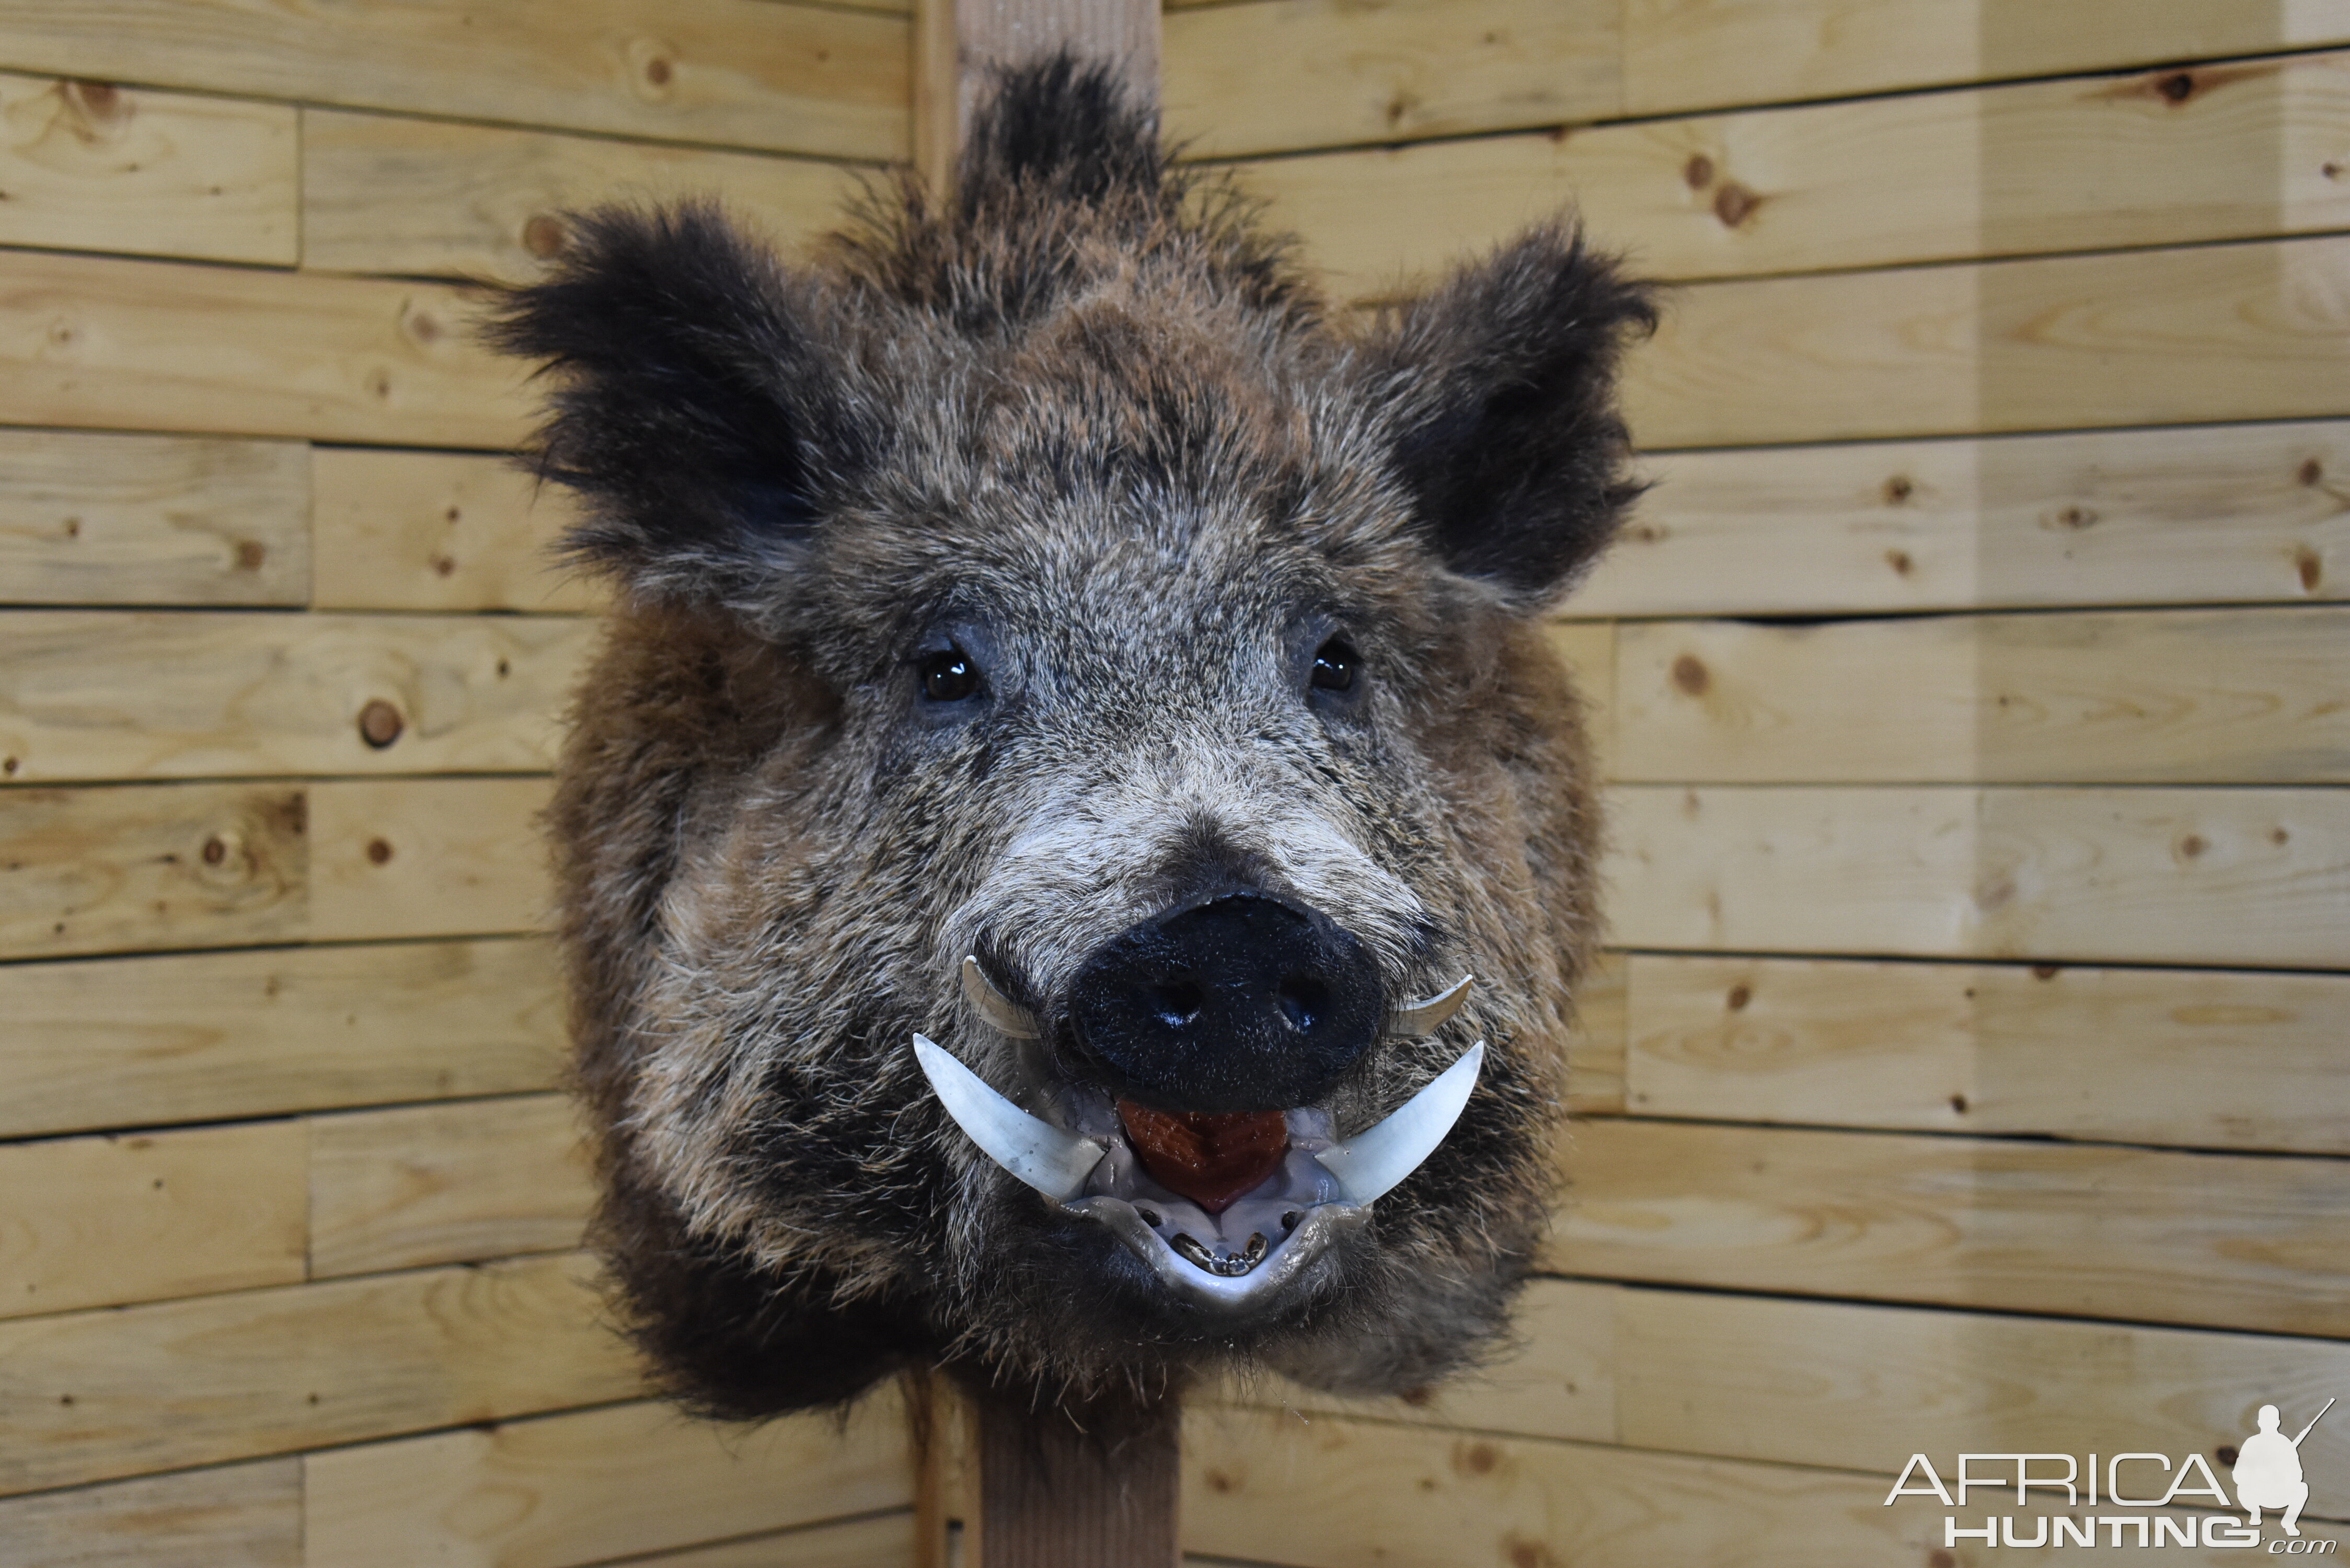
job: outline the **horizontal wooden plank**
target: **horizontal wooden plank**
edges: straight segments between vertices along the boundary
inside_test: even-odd
[[[661,139],[887,160],[907,156],[910,28],[904,17],[772,0],[667,0],[654,12],[631,0],[515,0],[485,10],[446,0],[393,6],[259,12],[229,0],[121,0],[61,8],[34,0],[10,0],[0,7],[6,65],[64,76],[139,81],[232,94]]]
[[[2190,1153],[2101,1146],[1596,1119],[1582,1123],[1563,1158],[1574,1192],[1555,1224],[1549,1261],[1563,1272],[1586,1276],[2342,1337],[2350,1328],[2350,1163],[2321,1158]]]
[[[308,786],[312,849],[308,935],[318,940],[493,934],[538,929],[546,923],[551,898],[546,849],[536,822],[550,794],[546,780],[483,778],[333,782]]]
[[[32,610],[0,615],[0,751],[17,763],[14,777],[30,783],[221,775],[546,771],[560,740],[559,711],[584,665],[595,631],[588,622],[567,618]]]
[[[583,610],[599,607],[608,597],[599,580],[560,565],[553,556],[556,539],[578,516],[567,490],[541,483],[510,459],[483,455],[323,447],[313,449],[312,483],[316,498],[312,604],[321,609],[477,610]]]
[[[1603,954],[1596,956],[1575,993],[1575,1026],[1567,1043],[1568,1070],[1567,1109],[1576,1115],[1619,1113],[1625,1109],[1627,1015],[1626,971],[1621,955]]]
[[[569,1256],[293,1286],[0,1324],[0,1380],[13,1414],[0,1436],[0,1491],[15,1492],[157,1469],[296,1450],[635,1396],[642,1386],[629,1350],[603,1321],[590,1262]]]
[[[1624,786],[1609,791],[1612,845],[1607,865],[1614,939],[1626,947],[1692,950],[2033,959],[2337,969],[2350,949],[2350,794],[2337,790]]]
[[[833,226],[860,176],[854,168],[806,160],[516,130],[407,118],[310,109],[305,112],[302,174],[303,264],[324,270],[525,282],[537,276],[566,243],[564,212],[615,201],[658,202],[691,196],[721,198],[743,224],[795,246]]]
[[[1626,406],[1635,437],[1646,447],[1703,446],[2336,415],[2350,408],[2350,359],[2340,348],[2350,323],[2350,240],[2327,238],[1694,285],[1678,294],[1657,337],[1628,360]]]
[[[1565,607],[1575,616],[1789,614],[1944,608],[2330,600],[2350,597],[2350,517],[2339,477],[2350,473],[2350,424],[2332,421],[1655,454],[1644,465],[1655,482],[1627,529]]]
[[[1623,13],[1626,112],[1654,114],[1694,108],[1855,95],[1912,87],[2101,70],[2350,42],[2350,12],[2337,0],[2287,5],[2214,5],[2207,0],[2072,0],[2052,6],[2027,0],[1627,0]]]
[[[298,1122],[265,1122],[109,1137],[78,1138],[0,1147],[0,1318],[241,1289],[302,1279],[306,1211],[303,1186],[308,1131]]]
[[[2232,610],[1979,616],[1783,626],[1722,621],[1629,623],[1617,630],[1618,730],[1611,777],[1647,782],[2339,784],[2350,780],[2350,710],[2342,678],[2350,642],[2350,608],[2267,607]]]
[[[297,606],[307,597],[310,568],[308,457],[301,443],[0,429],[0,603]]]
[[[450,286],[33,253],[0,253],[0,421],[502,449],[516,446],[529,430],[532,396],[522,388],[525,368],[494,355],[473,336],[475,304]],[[13,34],[19,5],[0,5],[0,37]],[[95,18],[102,10],[78,7],[44,15]]]
[[[1617,4],[1606,0],[1531,5],[1523,0],[1388,0],[1367,5],[1345,0],[1252,0],[1243,4],[1169,10],[1163,18],[1162,96],[1169,128],[1194,154],[1224,155],[1384,141],[1609,118],[1618,110]]]
[[[1911,1453],[2036,1452],[2084,1455],[2138,1449],[2177,1456],[2201,1451],[2225,1475],[2227,1461],[2215,1451],[2252,1433],[2261,1404],[2277,1403],[2296,1430],[2350,1375],[2350,1345],[2325,1340],[1628,1288],[1616,1300],[1617,1384],[1622,1441],[1637,1447],[1898,1474]],[[2301,1449],[2308,1475],[2339,1476],[2350,1463],[2350,1437],[2321,1423]],[[2311,1499],[2312,1517],[2341,1518],[2350,1505],[2337,1491]]]
[[[628,1568],[913,1568],[917,1561],[917,1530],[911,1511],[897,1511],[844,1521],[818,1524],[716,1544],[630,1559]]]
[[[2327,174],[2350,128],[2350,57],[2333,54],[2238,63],[2184,73],[2168,67],[2125,80],[2102,77],[1702,117],[1644,120],[1552,134],[1496,137],[1248,163],[1243,174],[1343,296],[1388,296],[1571,205],[1602,245],[1629,251],[1647,275],[1684,280],[2214,241],[2338,230],[2350,224],[2350,185]]]
[[[297,259],[297,112],[289,106],[115,87],[107,83],[0,75],[0,244],[291,265]]]
[[[637,1404],[305,1456],[307,1560],[345,1568],[405,1568],[421,1559],[458,1568],[562,1568],[910,1504],[913,1477],[900,1401],[887,1392],[868,1399],[846,1422],[813,1413],[752,1428],[692,1422],[664,1405]]]
[[[550,944],[535,940],[269,950],[0,966],[0,1016],[8,1019],[8,1050],[0,1053],[0,1137],[267,1116],[304,1110],[552,1089],[560,1080],[565,1035],[557,963]]]
[[[1644,1116],[1891,1129],[1980,1132],[2218,1148],[2350,1154],[2350,1123],[2339,1107],[2342,1042],[2350,1036],[2350,976],[1631,955],[1628,961],[1627,1107]]]
[[[1617,679],[1615,666],[1616,649],[1613,628],[1581,622],[1555,622],[1544,628],[1546,644],[1567,670],[1582,706],[1582,717],[1591,747],[1594,765],[1598,776],[1610,776],[1614,728],[1612,707]]]
[[[291,1458],[0,1501],[0,1561],[56,1568],[302,1568],[300,1463]]]
[[[0,790],[0,955],[42,957],[130,950],[234,945],[297,938],[307,929],[309,864],[306,792],[298,786],[265,784],[162,785],[97,789]]]
[[[595,1193],[574,1106],[565,1096],[548,1094],[316,1117],[311,1125],[309,1265],[313,1278],[577,1248]]]

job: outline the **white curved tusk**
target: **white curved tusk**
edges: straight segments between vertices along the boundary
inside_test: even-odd
[[[1055,1127],[1018,1108],[951,1054],[918,1033],[912,1038],[917,1061],[948,1114],[981,1150],[1015,1177],[1057,1202],[1066,1202],[1081,1191],[1087,1178],[1106,1152],[1101,1143]]]
[[[1316,1156],[1321,1165],[1338,1179],[1347,1202],[1367,1205],[1399,1184],[1436,1149],[1458,1120],[1478,1079],[1485,1045],[1481,1040],[1387,1119]]]
[[[1398,1009],[1390,1017],[1388,1033],[1406,1037],[1422,1035],[1431,1033],[1447,1022],[1463,1004],[1473,982],[1473,975],[1465,975],[1450,988],[1426,1000]]]
[[[1033,1015],[1002,994],[985,974],[975,957],[967,955],[962,966],[962,985],[967,998],[993,1028],[1011,1038],[1037,1039],[1041,1033]]]

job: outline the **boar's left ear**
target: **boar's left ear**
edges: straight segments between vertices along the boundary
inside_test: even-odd
[[[536,455],[540,473],[582,493],[589,516],[566,541],[573,556],[614,570],[642,594],[740,603],[758,598],[816,524],[828,485],[862,466],[864,444],[825,333],[836,308],[818,290],[732,228],[713,206],[689,205],[661,212],[611,208],[569,217],[570,239],[552,276],[507,296],[488,332],[495,346],[544,362],[556,387]]]
[[[1536,229],[1390,315],[1367,348],[1395,410],[1394,461],[1440,556],[1458,572],[1496,583],[1523,608],[1544,607],[1564,592],[1611,538],[1639,487],[1625,472],[1630,444],[1616,405],[1616,370],[1626,338],[1653,330],[1658,314],[1650,291],[1623,275],[1614,259],[1591,253],[1573,227],[1555,223]]]

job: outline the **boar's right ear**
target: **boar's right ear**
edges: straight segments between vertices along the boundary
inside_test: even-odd
[[[543,360],[556,387],[536,456],[540,474],[582,493],[588,516],[566,540],[573,557],[614,571],[642,595],[747,604],[772,591],[775,571],[792,561],[822,513],[827,485],[861,466],[864,446],[824,336],[830,302],[731,227],[713,206],[690,205],[656,213],[616,207],[568,217],[569,240],[552,276],[506,297],[488,334],[506,352]]]
[[[1616,405],[1616,371],[1626,339],[1654,329],[1658,312],[1649,290],[1624,276],[1614,259],[1592,253],[1571,225],[1555,223],[1535,229],[1389,316],[1367,347],[1394,412],[1396,469],[1413,495],[1431,544],[1452,569],[1500,586],[1512,602],[1528,610],[1546,607],[1566,590],[1610,539],[1641,487],[1626,474],[1630,442]]]

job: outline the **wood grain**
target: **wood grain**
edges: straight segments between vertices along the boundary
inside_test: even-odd
[[[264,1122],[213,1127],[0,1146],[0,1318],[249,1288],[302,1278],[307,1131],[299,1122]]]
[[[1617,5],[1608,0],[1527,5],[1524,0],[1384,0],[1369,5],[1340,0],[1255,0],[1246,4],[1168,10],[1164,19],[1164,99],[1168,125],[1191,154],[1224,156],[1354,143],[1382,142],[1610,118],[1619,111]]]
[[[1565,607],[1575,616],[1822,613],[1991,607],[2330,600],[2350,597],[2350,512],[2341,477],[2350,474],[2350,423],[2314,422],[1651,454],[1644,465],[1654,483],[1629,525]]]
[[[313,449],[311,480],[316,498],[312,604],[321,609],[579,611],[600,607],[609,597],[599,581],[556,562],[556,541],[579,516],[567,490],[542,483],[512,460],[484,455],[322,447]]]
[[[688,197],[719,198],[744,226],[796,247],[837,223],[842,201],[858,188],[858,170],[827,162],[314,109],[304,111],[302,175],[303,265],[328,271],[472,278],[515,284],[536,280],[567,242],[564,213],[612,202],[671,202]]]
[[[310,568],[308,457],[299,443],[0,429],[0,603],[299,606],[307,597]]]
[[[1679,293],[1657,338],[1629,359],[1625,402],[1636,439],[1648,447],[1701,446],[2336,415],[2350,403],[2350,361],[2339,349],[2350,324],[2350,241],[2330,238],[1698,285]]]
[[[0,252],[0,422],[155,431],[300,437],[469,448],[513,448],[527,434],[532,400],[521,388],[525,368],[494,356],[473,337],[473,303],[447,286],[143,261]],[[45,10],[54,16],[90,17],[105,8]],[[10,6],[0,4],[0,33],[13,30]]]
[[[567,618],[325,615],[302,616],[39,610],[0,615],[0,751],[17,763],[14,777],[27,783],[253,774],[544,772],[559,741],[558,711],[584,665],[594,633],[589,624]]]
[[[1561,1272],[1594,1277],[2342,1337],[2350,1318],[2350,1168],[2333,1159],[2175,1152],[2104,1146],[1595,1119],[1582,1123],[1565,1156],[1573,1198],[1555,1221],[1549,1260]]]
[[[225,946],[296,938],[307,927],[309,865],[306,791],[283,784],[206,784],[0,791],[0,955],[38,957],[147,949]]]
[[[1621,954],[1597,954],[1575,994],[1575,1026],[1568,1040],[1567,1109],[1575,1115],[1619,1114],[1625,1109],[1626,1077],[1627,1006],[1626,968]]]
[[[2337,0],[2283,5],[2212,5],[2202,0],[2077,0],[2054,7],[2031,0],[1627,0],[1624,16],[1624,82],[1627,113],[1654,114],[1702,107],[1846,96],[2006,77],[2049,76],[2350,42],[2350,16]]]
[[[1555,622],[1544,628],[1544,638],[1550,649],[1566,669],[1582,706],[1582,716],[1598,777],[1612,777],[1612,751],[1615,738],[1613,703],[1617,682],[1615,635],[1612,628],[1573,622]]]
[[[0,75],[0,244],[291,265],[297,257],[296,110],[287,106],[113,87],[109,84]]]
[[[2312,1415],[2350,1371],[2350,1345],[2322,1340],[1708,1293],[1625,1289],[1617,1300],[1617,1400],[1624,1442],[1638,1447],[1897,1474],[1911,1453],[2017,1452],[2113,1453],[2118,1444],[2175,1456],[2212,1450],[2252,1432],[2261,1403]],[[2307,1474],[2339,1474],[2350,1459],[2350,1438],[2321,1423],[2302,1450]],[[2312,1499],[2313,1515],[2339,1518],[2346,1509],[2339,1496]]]
[[[547,943],[526,940],[272,950],[0,966],[0,1016],[8,1019],[8,1048],[0,1054],[0,1137],[268,1116],[302,1110],[552,1089],[560,1080],[565,1038],[556,959]]]
[[[0,1387],[6,1387],[13,1417],[0,1440],[0,1491],[23,1491],[129,1474],[319,1447],[635,1396],[640,1382],[627,1347],[601,1321],[590,1262],[571,1256],[315,1283],[0,1324]]]
[[[1628,960],[1627,1108],[1642,1116],[1944,1132],[1967,1131],[2218,1148],[2350,1155],[2350,1127],[2338,1108],[2341,1042],[2350,1035],[2350,977],[2137,969],[2093,969],[1632,955]]]
[[[8,0],[0,9],[11,65],[57,75],[140,81],[213,92],[667,140],[884,160],[906,155],[908,24],[902,17],[774,0],[666,0],[655,9],[631,0],[515,0],[487,9],[441,0],[402,5],[259,10],[227,0],[114,0],[60,8],[34,0]]]
[[[306,1537],[309,1561],[346,1568],[405,1568],[421,1559],[458,1568],[555,1568],[715,1541],[827,1519],[906,1506],[911,1500],[911,1469],[899,1399],[888,1393],[869,1399],[841,1427],[825,1415],[802,1415],[749,1430],[693,1422],[663,1405],[636,1404],[305,1456]]]
[[[1950,617],[1787,627],[1731,621],[1634,623],[1617,629],[1618,735],[1609,776],[1627,781],[1734,783],[2044,783],[2299,784],[2350,781],[2350,710],[2342,680],[2350,610],[2282,607],[2241,610]]]
[[[1674,787],[1627,785],[1609,792],[1612,848],[1607,863],[1615,940],[1627,947],[1692,950],[2031,959],[2330,969],[2345,966],[2350,918],[2350,799],[2333,790],[2199,789]]]
[[[546,802],[549,785],[540,778],[333,782],[309,786],[313,845],[309,936],[348,940],[505,933],[541,929],[551,897],[536,816]]]
[[[301,1568],[301,1490],[298,1460],[282,1459],[211,1470],[142,1479],[91,1488],[0,1501],[0,1561],[57,1568]]]
[[[315,1278],[578,1248],[595,1192],[577,1113],[566,1096],[547,1094],[315,1117],[311,1126],[309,1272]]]

